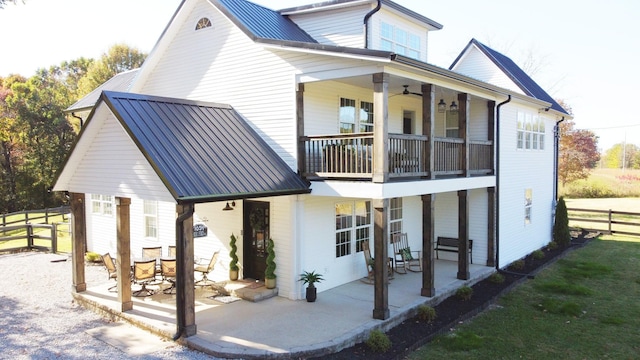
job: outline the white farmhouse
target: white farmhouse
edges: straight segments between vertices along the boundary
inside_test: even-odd
[[[555,201],[555,126],[570,115],[508,58],[473,39],[448,70],[429,64],[428,34],[443,28],[439,23],[388,0],[336,0],[276,11],[242,0],[183,0],[143,66],[133,74],[126,91],[102,93],[90,112],[78,140],[59,175],[54,190],[70,192],[74,219],[74,288],[84,292],[83,251],[117,254],[123,272],[144,246],[178,246],[178,276],[184,302],[178,312],[187,335],[196,331],[193,307],[194,257],[207,258],[221,250],[214,276],[227,277],[231,234],[237,236],[241,278],[264,280],[266,240],[274,239],[278,295],[294,300],[305,298],[299,275],[306,270],[320,272],[326,280],[318,285],[319,292],[368,276],[362,248],[368,242],[375,260],[375,319],[389,317],[387,258],[396,258],[390,242],[405,233],[411,249],[421,251],[422,281],[414,286],[426,298],[435,294],[434,277],[439,270],[436,258],[457,262],[457,278],[468,279],[470,264],[501,268],[550,242]],[[439,237],[458,239],[458,252],[434,252]],[[123,310],[131,309],[130,293],[119,294]],[[118,280],[127,288],[127,277]]]

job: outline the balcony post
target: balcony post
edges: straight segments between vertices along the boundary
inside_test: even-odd
[[[490,153],[490,158],[491,170],[490,175],[495,175],[495,163],[494,165],[495,157],[494,151],[495,147],[495,111],[496,101],[487,101],[487,115],[488,121],[487,126],[488,140],[492,142]]]
[[[133,309],[132,293],[131,288],[131,279],[129,275],[131,271],[131,235],[130,220],[131,216],[130,212],[131,198],[116,197],[116,210],[117,242],[116,246],[117,252],[116,258],[117,274],[117,283],[118,301],[123,312]]]
[[[463,280],[467,280],[470,278],[469,261],[470,263],[469,254],[469,248],[468,244],[469,238],[469,197],[468,190],[460,190],[458,193],[458,242],[459,246],[458,251],[458,269],[457,278]]]
[[[388,219],[389,199],[374,199],[372,203],[374,210],[374,262],[374,300],[373,319],[385,320],[390,317],[388,291],[388,283],[389,283],[387,266],[388,252]]]
[[[486,265],[491,267],[495,266],[495,262],[496,258],[495,255],[496,221],[495,217],[496,213],[496,205],[495,201],[496,197],[495,191],[496,187],[487,187],[488,211],[488,217],[487,240],[488,241],[487,248],[487,261]]]
[[[72,272],[73,290],[77,293],[86,291],[85,268],[85,262],[86,226],[85,193],[70,193],[71,222],[72,226],[72,232],[71,236],[72,240]]]
[[[305,165],[306,161],[305,150],[305,143],[303,139],[304,133],[304,83],[297,84],[296,95],[296,114],[297,134],[296,132],[297,140],[297,158],[298,170],[301,175],[307,172],[306,166]]]
[[[435,296],[435,281],[434,250],[435,228],[435,206],[436,194],[427,194],[422,196],[422,251],[423,261],[422,266],[423,270],[422,277],[422,281],[421,296],[428,297]]]
[[[462,147],[460,156],[462,164],[460,164],[463,171],[462,177],[470,177],[470,171],[469,150],[470,146],[468,133],[469,129],[469,124],[468,124],[470,104],[470,98],[469,94],[465,93],[459,93],[458,96],[459,109],[458,113],[459,123],[459,135],[464,142]]]
[[[422,92],[423,96],[422,103],[422,134],[428,137],[428,142],[425,150],[427,154],[423,154],[424,167],[428,172],[428,179],[435,179],[435,152],[434,147],[435,121],[435,115],[434,111],[435,105],[435,86],[431,84],[422,84]]]
[[[389,175],[388,138],[388,87],[389,75],[384,73],[373,74],[374,92],[373,100],[374,104],[374,128],[373,151],[373,172],[372,181],[375,183],[383,183],[388,181]]]

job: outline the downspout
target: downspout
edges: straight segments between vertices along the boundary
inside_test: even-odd
[[[83,126],[83,118],[79,116],[76,115],[75,112],[71,112],[71,115],[75,118],[79,119],[80,123],[80,130]]]
[[[500,169],[500,147],[501,143],[500,132],[500,111],[501,107],[511,101],[511,95],[508,95],[508,99],[498,104],[496,108],[496,166],[496,189],[495,193],[496,209],[496,222],[495,220],[496,232],[495,236],[496,244],[496,255],[495,253],[496,261],[496,269],[500,271],[499,266],[500,223],[500,178],[501,174]]]
[[[557,203],[558,197],[558,181],[559,173],[558,169],[559,163],[559,149],[560,129],[559,127],[561,122],[565,121],[564,115],[561,120],[557,121],[554,130],[554,214],[555,212],[555,207]]]
[[[369,48],[368,33],[369,26],[368,25],[368,20],[377,12],[381,9],[382,4],[382,0],[378,0],[377,2],[377,6],[371,11],[365,15],[364,20],[364,28],[365,40],[365,44],[364,48],[367,49]]]
[[[184,226],[183,222],[194,214],[195,207],[191,204],[188,209],[188,211],[179,215],[176,220],[176,261],[177,272],[176,281],[176,311],[177,331],[173,337],[173,341],[177,340],[183,334],[185,327],[184,320],[185,307],[184,300],[185,296],[184,279],[185,270],[184,257],[184,239],[182,235]]]

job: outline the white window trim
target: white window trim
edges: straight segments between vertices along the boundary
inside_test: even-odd
[[[352,133],[373,132],[373,117],[369,123],[368,120],[368,111],[367,114],[367,118],[363,119],[364,115],[362,112],[363,103],[371,104],[371,114],[373,114],[373,101],[364,100],[360,99],[343,96],[339,96],[338,101],[338,132],[342,134],[342,124],[353,124],[354,130]],[[343,122],[341,116],[342,103],[342,99],[348,100],[354,102],[354,111],[353,115],[354,123],[348,122]],[[368,127],[370,131],[361,131],[361,127]]]
[[[391,45],[391,49],[386,49],[398,54],[419,60],[422,58],[422,47],[423,37],[410,31],[405,28],[400,27],[381,20],[380,23],[380,49],[385,50],[382,46],[382,42],[389,42]],[[404,44],[399,42],[397,38],[399,30],[406,35]],[[391,37],[385,37],[383,30],[385,25],[391,27]],[[417,40],[417,48],[412,46],[412,38]],[[412,52],[417,53],[417,56],[413,56]],[[400,50],[401,47],[407,50]]]
[[[337,214],[337,209],[340,204],[350,204],[352,210],[351,215],[351,227],[338,229],[336,225],[335,229],[336,239],[337,241],[337,235],[341,233],[349,233],[349,253],[338,256],[337,252],[339,244],[334,243],[335,255],[336,259],[343,258],[353,255],[359,254],[362,250],[362,247],[357,245],[359,241],[367,240],[371,243],[373,232],[373,213],[371,201],[344,201],[335,203],[334,210],[336,216]],[[367,210],[368,208],[368,223],[358,226],[356,217],[357,213],[357,203],[364,203]],[[358,231],[362,229],[368,229],[369,238],[358,239]]]
[[[403,198],[394,198],[390,199],[389,204],[388,226],[389,228],[389,236],[390,240],[394,234],[403,232]],[[395,204],[398,207],[394,207]]]
[[[524,190],[524,222],[525,226],[528,225],[532,224],[532,218],[533,196],[531,187]]]
[[[530,151],[545,151],[546,129],[544,118],[532,113],[521,111],[517,111],[516,138],[516,146],[517,150]]]
[[[114,206],[115,204],[114,197],[110,195],[91,194],[91,214],[112,217],[114,212]]]
[[[153,201],[143,200],[143,217],[144,235],[145,239],[152,239],[157,240],[159,237],[159,230],[158,207],[158,201]],[[153,207],[153,213],[147,213],[147,206]],[[154,226],[155,235],[149,235],[150,233],[151,226]],[[154,220],[154,224],[149,225],[151,224],[147,221],[152,219]]]

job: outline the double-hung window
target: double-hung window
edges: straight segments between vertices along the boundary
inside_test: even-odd
[[[91,203],[92,213],[95,214],[111,216],[113,215],[113,206],[114,200],[113,196],[109,195],[91,194]]]
[[[390,198],[389,215],[389,230],[390,238],[395,234],[402,233],[403,229],[403,211],[402,207],[403,205],[402,198]]]
[[[518,112],[517,121],[517,149],[534,150],[544,150],[545,146],[545,125],[543,119],[530,113]]]
[[[145,200],[143,205],[144,219],[144,224],[145,238],[151,238],[158,239],[158,201],[149,201]]]
[[[421,39],[418,35],[411,33],[404,29],[385,22],[381,22],[380,35],[380,50],[395,52],[397,54],[402,55],[416,59],[420,59],[421,47]]]
[[[336,258],[345,256],[362,251],[363,247],[362,245],[364,241],[370,241],[372,234],[371,201],[352,201],[350,202],[343,202],[335,204],[336,228]]]
[[[340,133],[371,132],[373,132],[373,120],[374,116],[373,103],[365,101],[357,101],[354,99],[340,98],[339,115],[339,129]]]
[[[528,188],[529,189],[525,189],[524,208],[524,220],[525,224],[531,224],[532,220],[532,189]]]

